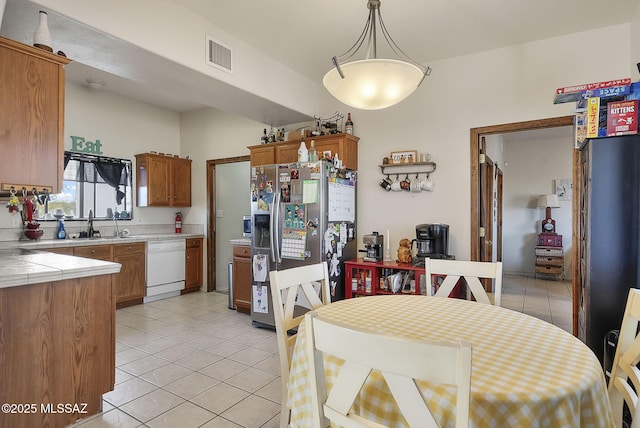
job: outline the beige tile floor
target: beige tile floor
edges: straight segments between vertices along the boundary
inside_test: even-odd
[[[116,316],[116,385],[114,391],[104,394],[103,413],[71,425],[75,428],[127,427],[229,428],[236,427],[259,428],[277,427],[279,422],[280,374],[275,332],[252,327],[248,315],[237,313],[227,308],[227,294],[199,292],[119,310]],[[569,330],[571,323],[570,283],[543,280],[514,276],[505,276],[503,287],[503,306],[535,316]]]

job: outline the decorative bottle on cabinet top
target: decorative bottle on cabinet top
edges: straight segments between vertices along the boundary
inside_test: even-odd
[[[298,151],[298,162],[305,162],[309,161],[309,155],[304,138],[302,138],[301,141]]]
[[[318,160],[318,157],[317,152],[315,148],[315,144],[314,140],[311,140],[310,143],[310,147],[308,151],[308,158],[309,162],[313,162]]]
[[[350,113],[348,113],[348,117],[346,122],[345,123],[345,131],[348,135],[349,134],[353,135],[353,124]]]
[[[47,51],[53,52],[52,43],[52,37],[48,27],[47,12],[43,11],[39,11],[39,21],[36,30],[33,35],[33,40],[34,46]]]

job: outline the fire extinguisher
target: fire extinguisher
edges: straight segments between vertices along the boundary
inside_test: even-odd
[[[182,227],[182,214],[181,212],[177,212],[176,214],[175,221],[175,233],[181,233]]]

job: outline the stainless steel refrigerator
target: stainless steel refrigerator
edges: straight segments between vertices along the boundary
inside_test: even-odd
[[[266,165],[251,167],[251,207],[252,298],[251,317],[254,325],[260,327],[275,327],[269,284],[269,271],[280,270],[327,261],[330,279],[331,301],[344,299],[344,260],[355,258],[357,253],[356,237],[356,187],[357,175],[355,171],[336,168],[331,161],[323,160],[314,162]]]

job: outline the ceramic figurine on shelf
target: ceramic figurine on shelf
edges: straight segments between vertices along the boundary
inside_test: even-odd
[[[411,263],[412,259],[411,252],[411,242],[408,238],[404,238],[399,241],[398,256],[398,262],[403,263]]]

